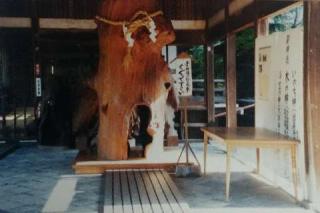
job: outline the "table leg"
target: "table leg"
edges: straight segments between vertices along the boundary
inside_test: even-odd
[[[260,174],[260,148],[256,148],[256,161],[257,165],[255,166],[257,166],[256,171],[257,174]]]
[[[226,171],[225,188],[225,198],[227,202],[229,199],[230,184],[231,168],[231,159],[232,149],[231,145],[227,145],[227,149],[226,162]]]
[[[208,137],[206,133],[204,133],[204,175],[206,175],[206,168],[207,154],[208,139]]]
[[[297,184],[298,184],[297,177],[297,171],[296,154],[296,147],[297,146],[293,145],[291,147],[291,153],[292,169],[292,176],[294,191],[294,195],[296,200],[298,199],[298,195]]]

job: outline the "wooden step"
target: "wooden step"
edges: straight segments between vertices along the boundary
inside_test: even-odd
[[[80,151],[75,159],[73,163],[73,168],[76,174],[103,174],[106,170],[127,169],[163,169],[169,172],[175,172],[176,168],[177,162],[176,158],[170,159],[164,158],[164,160],[153,161],[143,158],[139,158],[126,160],[112,161],[98,161],[95,155],[84,151]],[[185,163],[180,163],[187,166],[191,166],[195,164],[191,161],[189,164]]]
[[[163,212],[167,213],[184,212],[189,212],[189,206],[185,201],[169,175],[166,171],[159,169],[131,169],[129,170],[109,170],[104,173],[104,193],[103,202],[100,207],[100,212],[112,212],[116,213],[123,212]]]

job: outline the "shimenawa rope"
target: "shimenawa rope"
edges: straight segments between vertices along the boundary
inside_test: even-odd
[[[114,21],[98,16],[96,16],[96,20],[100,21],[100,22],[115,26],[122,26],[124,35],[125,38],[128,43],[127,55],[125,56],[123,64],[127,71],[128,67],[132,60],[131,50],[133,46],[134,42],[134,39],[132,39],[131,35],[138,29],[143,26],[147,28],[148,29],[150,33],[149,37],[154,43],[156,40],[156,36],[157,34],[155,30],[156,26],[152,18],[155,17],[159,15],[163,15],[163,11],[157,11],[153,13],[149,14],[145,11],[139,11],[134,14],[134,16],[129,20],[131,21]],[[144,16],[142,18],[138,19],[136,19],[140,16]]]

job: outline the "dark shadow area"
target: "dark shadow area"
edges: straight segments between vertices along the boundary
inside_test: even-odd
[[[143,157],[144,153],[145,146],[152,142],[152,138],[147,131],[151,118],[151,111],[149,107],[145,105],[136,105],[133,110],[131,115],[129,127],[128,143],[129,147],[129,157]]]

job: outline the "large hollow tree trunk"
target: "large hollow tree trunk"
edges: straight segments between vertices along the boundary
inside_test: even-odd
[[[99,141],[98,146],[98,155],[100,159],[109,159],[114,160],[127,159],[128,154],[127,145],[126,140],[127,142],[128,126],[128,113],[122,108],[115,104],[110,103],[106,110],[107,111],[101,110],[99,117],[100,117],[99,128],[101,130],[98,134]]]
[[[155,42],[151,40],[149,30],[145,27],[141,27],[131,34],[134,40],[134,44],[131,50],[131,59],[128,64],[124,67],[124,60],[128,52],[128,43],[124,37],[122,26],[114,26],[109,24],[98,22],[99,40],[100,55],[99,64],[99,68],[94,80],[94,86],[97,93],[99,109],[98,152],[98,160],[120,160],[127,159],[128,155],[128,149],[127,142],[128,136],[129,120],[132,110],[136,104],[144,104],[149,106],[160,97],[168,93],[168,89],[165,85],[170,81],[170,77],[167,66],[164,61],[161,55],[161,48],[175,39],[171,22],[166,20],[161,14],[153,18],[156,25],[157,36]],[[135,13],[140,10],[152,13],[158,10],[159,2],[156,0],[106,0],[101,3],[99,15],[100,16],[113,21],[124,21],[130,20]]]

